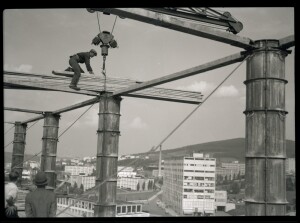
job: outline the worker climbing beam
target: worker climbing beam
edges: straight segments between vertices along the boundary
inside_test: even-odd
[[[174,30],[209,39],[229,44],[238,47],[246,49],[250,49],[254,48],[253,42],[250,38],[242,37],[222,31],[216,30],[215,29],[198,24],[192,21],[184,20],[168,15],[151,11],[145,9],[135,8],[90,8],[89,11],[91,12],[96,11],[100,11],[104,13],[109,13],[123,17],[162,27]]]

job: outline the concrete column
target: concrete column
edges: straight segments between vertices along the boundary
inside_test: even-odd
[[[48,179],[48,184],[46,188],[46,189],[50,190],[54,190],[56,187],[56,163],[57,149],[58,135],[59,121],[60,115],[56,114],[53,115],[51,112],[45,112],[44,124],[43,129],[43,137],[41,161],[41,171],[45,172]]]
[[[120,107],[121,97],[109,97],[112,93],[103,93],[102,97],[99,102],[99,114],[98,130],[97,155],[96,178],[96,185],[101,184],[101,185],[98,189],[99,196],[98,197],[98,201],[94,207],[94,217],[116,217],[116,199],[117,177],[118,146],[119,142],[119,133]]]
[[[259,40],[254,43],[258,48],[247,61],[247,77],[245,82],[246,88],[246,109],[245,113],[246,117],[246,167],[245,178],[246,182],[245,195],[245,199],[246,216],[260,216],[285,215],[286,211],[286,191],[285,168],[286,151],[285,128],[285,116],[287,113],[285,110],[285,85],[287,82],[285,79],[285,58],[287,55],[286,51],[281,50],[277,48],[280,43],[276,40]]]
[[[17,170],[19,173],[19,179],[22,179],[22,175],[24,158],[26,133],[27,124],[21,124],[21,122],[15,122],[15,128],[13,145],[12,160],[11,166],[11,170]]]

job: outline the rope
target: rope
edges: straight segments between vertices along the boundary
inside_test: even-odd
[[[3,134],[5,135],[12,129],[16,126],[13,126]]]
[[[79,116],[80,117],[76,119],[63,133],[58,136],[58,140],[69,128],[70,130],[70,127],[74,125],[78,120],[80,118],[96,103],[93,103],[83,114]],[[42,153],[42,151],[38,152],[40,153],[37,153],[28,159],[12,167],[13,168],[17,167],[32,159],[33,158]],[[34,123],[33,125],[28,128],[30,128],[35,124],[37,123]]]
[[[208,96],[207,96],[205,100],[194,109],[178,126],[163,140],[162,141],[155,149],[150,149],[146,154],[154,152],[160,146],[179,128],[200,106],[219,88],[234,72],[238,68],[242,65],[242,63],[250,56],[248,56],[229,74]],[[97,189],[106,182],[107,182],[109,178],[114,177],[118,173],[129,166],[137,162],[137,159],[136,159],[131,162],[125,167],[121,169],[114,174],[113,174],[107,179],[97,185],[89,191],[88,192],[90,193],[95,190]],[[84,193],[80,196],[75,198],[74,199],[78,200],[73,203],[70,204],[63,210],[57,214],[55,215],[57,216],[64,212],[72,206],[76,204],[82,197],[86,195],[86,193]]]
[[[36,121],[36,122],[26,129],[28,130],[38,122],[39,120]],[[4,149],[14,142],[14,140],[11,141],[11,142],[4,147]],[[11,130],[8,130],[5,134],[9,131]],[[15,127],[14,125],[13,128]]]
[[[112,34],[114,30],[115,25],[116,23],[117,17],[116,15],[113,27],[111,33]]]
[[[99,33],[101,33],[100,22],[99,23],[98,11],[97,13],[97,19],[98,23]]]
[[[152,150],[154,151],[158,149],[160,145],[162,145],[176,130],[191,116],[200,106],[204,104],[217,89],[232,75],[235,71],[236,70],[241,66],[246,59],[248,59],[249,56],[247,56],[232,72],[228,75],[227,76],[211,93],[205,98],[203,102],[198,105],[197,106],[187,117],[176,126],[174,130],[172,130],[170,134],[160,142],[156,148]]]

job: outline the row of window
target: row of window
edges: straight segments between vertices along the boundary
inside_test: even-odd
[[[215,171],[210,171],[196,170],[189,170],[185,169],[184,172],[196,172],[209,173],[215,173]]]
[[[184,176],[184,180],[200,180],[204,181],[203,180],[213,181],[216,179],[213,177],[200,177],[188,176]]]
[[[183,195],[183,198],[188,199],[211,199],[211,196],[209,195],[204,195],[206,196],[200,195]]]
[[[185,182],[184,181],[183,186],[191,186],[206,187],[213,187],[216,185],[213,183],[205,183],[191,182]]]
[[[135,213],[138,213],[142,211],[141,205],[133,205],[131,206],[117,206],[117,214]]]
[[[186,188],[185,187],[184,192],[189,192],[194,193],[192,192],[199,193],[205,193],[203,192],[210,193],[214,193],[214,190],[212,189],[204,189],[206,190],[200,189],[196,189]]]

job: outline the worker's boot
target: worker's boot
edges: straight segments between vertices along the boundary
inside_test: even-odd
[[[69,68],[65,69],[65,71],[74,72],[74,71],[71,67],[67,67]]]
[[[71,88],[78,91],[79,90],[80,90],[79,86],[78,88],[77,85],[80,77],[73,76],[71,83],[69,86]]]

